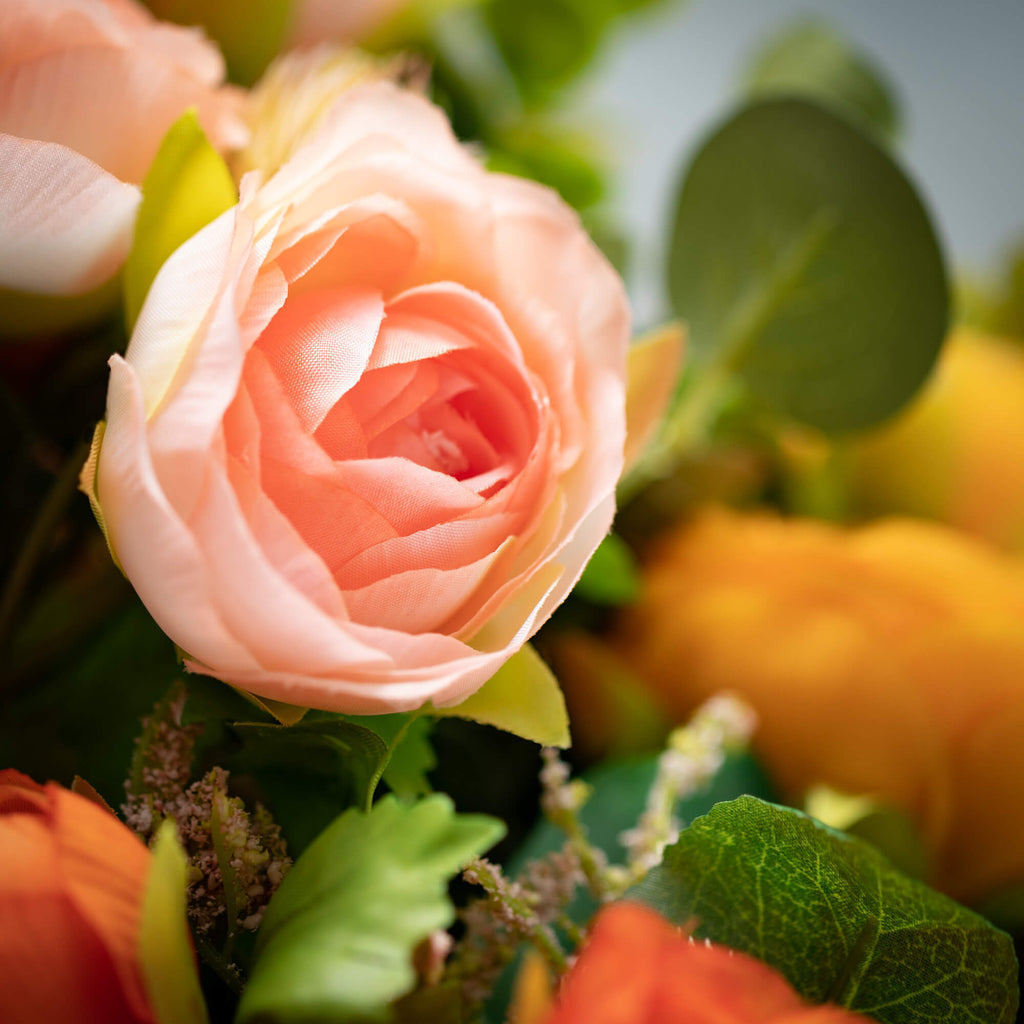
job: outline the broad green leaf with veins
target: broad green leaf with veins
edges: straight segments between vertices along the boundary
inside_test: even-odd
[[[676,923],[699,922],[695,934],[757,957],[783,973],[800,993],[813,1002],[835,1002],[887,1024],[1012,1024],[1017,1008],[1017,967],[1011,939],[975,913],[897,871],[874,847],[828,828],[801,813],[747,796],[715,807],[684,830],[676,844],[665,851],[664,862],[626,896],[649,904]]]
[[[919,196],[892,158],[849,120],[804,99],[786,98],[753,102],[716,130],[694,159],[681,188],[670,246],[669,286],[676,313],[689,324],[690,353],[704,388],[723,386],[719,378],[742,381],[751,397],[778,415],[836,434],[867,427],[893,414],[910,399],[932,368],[947,328],[948,289],[937,237]]]
[[[259,933],[256,961],[238,1011],[237,1024],[259,1021],[328,1022],[332,1024],[386,1018],[389,1003],[408,992],[416,981],[411,957],[415,946],[434,930],[448,927],[454,919],[454,909],[447,896],[447,880],[473,856],[483,852],[503,835],[503,823],[483,816],[456,815],[450,799],[438,793],[410,806],[388,795],[366,813],[353,809],[336,819],[299,858],[272,899]]]

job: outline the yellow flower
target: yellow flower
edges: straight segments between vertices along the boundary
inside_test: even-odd
[[[788,798],[796,800],[817,783],[851,794],[867,794],[907,812],[919,828],[930,855],[930,882],[967,903],[1024,878],[1024,817],[1018,813],[1024,766],[1024,564],[944,527],[906,520],[888,520],[860,530],[844,530],[816,522],[712,511],[666,539],[647,569],[642,601],[623,618],[614,642],[618,651],[680,720],[715,691],[732,690],[753,704],[761,722],[753,744]]]
[[[960,328],[949,339],[935,375],[920,397],[895,421],[858,442],[852,449],[851,493],[854,505],[867,514],[907,514],[939,520],[1017,551],[1024,546],[1024,347],[1006,340]]]

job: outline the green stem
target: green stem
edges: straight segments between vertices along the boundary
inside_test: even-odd
[[[545,958],[555,973],[560,976],[568,970],[569,964],[567,956],[558,943],[550,929],[544,925],[538,925],[527,933],[526,937]]]
[[[552,821],[565,832],[573,850],[579,858],[580,868],[593,895],[602,902],[614,897],[614,887],[607,876],[606,866],[589,841],[586,831],[574,813],[567,813],[558,817]]]
[[[237,933],[238,910],[235,874],[230,863],[230,855],[224,843],[222,805],[226,803],[228,798],[226,793],[215,792],[212,800],[210,829],[216,858],[221,874],[227,922],[227,933],[222,954],[225,960],[230,962]]]
[[[557,920],[558,927],[567,935],[570,941],[577,949],[581,946],[586,936],[584,930],[566,913],[562,913]]]
[[[243,980],[239,970],[235,964],[224,956],[204,935],[194,934],[193,938],[197,954],[203,962],[207,966],[222,980],[235,995],[241,995],[243,988]]]
[[[53,536],[76,489],[79,473],[88,453],[88,445],[82,442],[67,458],[51,486],[5,582],[0,600],[0,650],[4,647],[11,633],[19,605],[39,563],[49,548]]]

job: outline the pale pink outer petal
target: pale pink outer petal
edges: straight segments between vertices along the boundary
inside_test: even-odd
[[[146,443],[144,402],[141,386],[130,364],[117,355],[111,358],[111,374],[107,405],[107,426],[98,462],[96,488],[113,548],[124,571],[159,625],[177,644],[187,650],[199,650],[228,673],[260,670],[244,639],[232,636],[213,604],[209,585],[206,555],[166,499],[154,473]]]
[[[105,47],[68,49],[0,71],[0,128],[10,134],[63,144],[85,155],[122,181],[141,183],[168,129],[184,110],[205,100],[208,88],[188,78],[175,65],[146,60],[144,56],[128,50]]]
[[[212,599],[229,628],[238,635],[245,635],[248,647],[265,670],[320,675],[345,665],[348,671],[380,670],[391,665],[388,653],[357,641],[342,620],[332,619],[303,594],[294,589],[268,560],[265,551],[250,532],[225,474],[211,460],[205,490],[188,525],[205,555]]]
[[[135,218],[141,196],[138,187],[120,182],[89,159],[61,145],[23,139],[0,133],[0,286],[30,292],[53,295],[78,295],[94,289],[118,273],[132,242]]]
[[[126,354],[138,377],[144,395],[147,418],[153,415],[163,404],[192,348],[201,344],[212,309],[224,286],[224,278],[239,274],[244,254],[235,242],[240,229],[237,210],[229,210],[191,237],[164,262],[152,283],[130,339]]]
[[[206,462],[220,433],[222,419],[238,390],[245,354],[287,295],[273,276],[259,271],[273,242],[276,224],[267,225],[262,236],[254,239],[252,223],[236,207],[224,213],[177,250],[158,272],[139,317],[125,358],[139,371],[147,402],[149,450],[158,479],[180,515],[187,520],[202,488]],[[271,287],[262,288],[269,276]]]

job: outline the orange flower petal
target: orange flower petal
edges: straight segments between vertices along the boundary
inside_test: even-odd
[[[0,855],[5,869],[0,875],[0,963],[10,966],[0,987],[0,1019],[9,1024],[57,1021],[79,1024],[116,1024],[121,1021],[149,1024],[153,1019],[139,973],[137,949],[140,905],[150,853],[118,819],[98,805],[52,783],[44,787],[15,771],[0,771]]]
[[[635,903],[612,904],[597,916],[590,939],[574,967],[564,981],[556,1008],[545,1024],[709,1024],[854,1024],[865,1019],[836,1006],[808,1006],[778,973],[757,960],[723,947],[695,942],[650,909]]]

